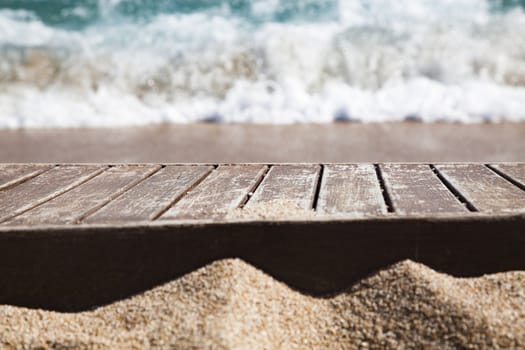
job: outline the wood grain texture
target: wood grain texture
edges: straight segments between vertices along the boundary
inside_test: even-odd
[[[448,164],[432,166],[425,164],[383,164],[377,169],[373,164],[296,164],[267,166],[258,164],[221,165],[216,169],[211,165],[150,165],[144,164],[112,166],[94,164],[70,165],[0,164],[0,217],[2,227],[27,225],[36,227],[40,225],[95,224],[131,224],[154,220],[177,220],[228,221],[310,221],[330,219],[384,218],[389,203],[394,210],[394,217],[432,217],[442,214],[453,217],[473,215],[509,215],[525,213],[525,164]],[[468,209],[481,212],[473,214]]]
[[[0,190],[7,189],[5,188],[11,187],[29,179],[36,176],[53,167],[53,165],[17,164],[0,164]]]
[[[483,213],[498,214],[525,213],[525,192],[501,177],[485,166],[481,164],[445,164],[435,166],[441,173],[467,200],[471,202],[476,209]]]
[[[233,165],[229,166],[220,166],[216,169],[198,186],[190,192],[159,218],[162,220],[191,219],[217,219],[223,217],[230,211],[239,207],[260,180],[267,168],[266,166],[258,165]]]
[[[34,178],[19,185],[0,192],[0,223],[52,199],[73,188],[102,172],[107,167],[103,166],[60,166],[51,169]]]
[[[277,165],[272,167],[245,207],[247,209],[263,205],[270,211],[272,205],[298,209],[303,209],[307,210],[311,209],[313,204],[320,170],[320,165],[291,165],[287,166]]]
[[[497,170],[498,170],[511,178],[522,186],[522,188],[525,188],[525,164],[522,163],[518,164],[510,164],[492,164],[491,166]]]
[[[381,192],[381,188],[373,164],[349,164],[347,165],[325,165],[317,207],[318,214],[337,215],[347,215],[372,216],[383,215],[387,213],[387,209]]]
[[[101,223],[152,220],[156,218],[173,204],[176,200],[182,196],[194,185],[214,169],[210,166],[167,166],[156,173],[98,211],[93,215],[84,220],[85,223]]]
[[[98,176],[66,193],[47,202],[23,214],[12,219],[10,223],[16,225],[59,224],[76,224],[83,218],[98,209],[160,168],[160,166],[116,166],[110,168]]]
[[[399,215],[418,215],[422,214],[465,213],[468,211],[437,177],[429,166],[425,164],[382,164],[380,167],[384,181],[390,196],[395,213]]]

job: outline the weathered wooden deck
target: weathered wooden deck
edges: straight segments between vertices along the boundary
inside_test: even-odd
[[[217,259],[228,257],[243,258],[293,286],[314,293],[333,292],[385,265],[409,258],[457,275],[468,276],[513,269],[525,269],[525,164],[304,164],[282,165],[245,164],[239,165],[166,165],[148,164],[132,165],[0,164],[0,302],[65,310],[80,309],[111,301],[163,282]]]
[[[3,227],[29,225],[35,228],[44,225],[85,225],[160,222],[214,221],[229,222],[253,220],[310,220],[400,217],[433,217],[446,215],[450,217],[525,214],[525,164],[437,164],[372,164],[230,165],[17,165],[0,165],[0,222]]]

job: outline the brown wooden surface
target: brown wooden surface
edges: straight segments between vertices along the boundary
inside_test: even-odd
[[[18,164],[0,164],[0,190],[7,188],[22,182],[26,180],[36,176],[49,169],[53,167],[53,165],[36,165],[28,164],[30,165]]]
[[[265,178],[246,204],[245,208],[263,207],[270,211],[281,207],[284,209],[288,208],[310,210],[314,201],[317,183],[320,169],[320,165],[289,165],[291,166],[276,165],[271,168]]]
[[[12,220],[13,224],[33,225],[44,224],[73,224],[78,222],[85,217],[109,202],[160,168],[160,166],[116,166],[108,169],[104,172],[83,184],[60,196],[51,200],[24,214],[16,217]]]
[[[525,213],[525,191],[512,184],[482,164],[444,164],[435,166],[449,182],[455,188],[478,210],[483,213],[498,214]]]
[[[101,223],[118,222],[152,220],[155,219],[167,209],[178,199],[182,197],[188,190],[202,179],[214,169],[210,166],[167,166],[136,186],[89,217],[83,222],[88,223]]]
[[[405,215],[455,213],[460,214],[468,211],[446,187],[433,172],[429,165],[423,164],[383,164],[380,166],[386,187],[391,199],[393,208],[396,214]]]
[[[95,176],[104,170],[106,166],[63,166],[53,168],[32,179],[14,187],[9,188],[0,192],[0,223],[14,216],[24,212],[58,196]]]
[[[487,166],[478,164],[438,165],[435,170],[428,165],[322,165],[273,165],[270,169],[265,165],[178,166],[142,165],[109,167],[104,165],[55,166],[33,177],[0,189],[0,218],[15,218],[0,225],[0,303],[65,311],[88,310],[150,289],[219,259],[235,257],[243,259],[296,289],[312,294],[326,295],[340,291],[380,268],[407,259],[423,263],[437,270],[461,276],[474,276],[510,270],[524,270],[523,248],[525,243],[525,191]],[[293,217],[282,211],[279,218],[250,215],[250,207],[262,203],[272,208],[275,201],[288,201],[306,209]],[[114,215],[121,215],[119,221],[106,225],[95,225]],[[471,202],[481,211],[473,213],[463,209],[464,202]],[[519,174],[505,166],[497,168],[517,178]],[[231,211],[245,211],[246,216],[228,216]],[[445,204],[462,210],[443,211]],[[386,213],[386,206],[393,201],[393,212]],[[39,225],[44,222],[53,226]]]
[[[492,164],[491,166],[502,173],[521,185],[522,188],[525,188],[525,164]]]
[[[387,214],[387,209],[383,198],[374,165],[370,164],[350,164],[348,165],[329,165],[325,166],[317,206],[317,211],[319,214],[334,215],[360,215],[375,216]]]
[[[161,220],[211,218],[216,218],[223,217],[230,211],[239,207],[244,201],[260,180],[268,166],[258,165],[233,165],[231,166],[220,166],[211,173],[201,184],[191,191],[170,209],[160,217]]]
[[[477,215],[508,215],[525,213],[525,189],[523,185],[525,164],[442,164],[438,165],[420,164],[300,164],[278,165],[248,164],[226,165],[166,165],[145,164],[112,166],[106,165],[8,165],[0,165],[0,222],[1,226],[92,224],[134,224],[138,222],[198,220],[204,223],[223,221],[233,222],[251,220],[300,220],[304,221],[366,218],[397,217],[431,217],[442,216],[457,217]]]

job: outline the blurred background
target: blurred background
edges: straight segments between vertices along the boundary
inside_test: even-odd
[[[223,162],[360,161],[513,161],[525,159],[525,1],[518,0],[247,0],[0,0],[0,161],[66,162],[105,161]]]

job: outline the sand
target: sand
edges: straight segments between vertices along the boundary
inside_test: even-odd
[[[445,349],[468,348],[472,349],[525,348],[525,272],[510,272],[471,279],[460,279],[436,272],[425,266],[409,261],[400,262],[363,280],[344,292],[332,297],[316,298],[296,292],[245,262],[238,260],[221,260],[195,271],[176,280],[131,298],[87,312],[69,314],[0,305],[0,346],[5,349],[149,349],[314,349],[353,349],[412,348]]]
[[[398,162],[430,162],[461,161],[478,162],[525,161],[525,123],[479,124],[472,125],[439,123],[431,124],[405,122],[372,124],[343,123],[315,125],[236,125],[200,124],[155,126],[136,128],[96,129],[0,130],[0,162],[191,162],[227,163],[232,162]]]

